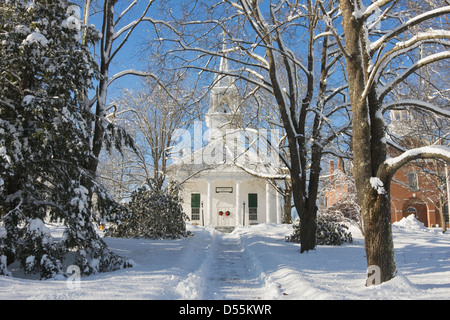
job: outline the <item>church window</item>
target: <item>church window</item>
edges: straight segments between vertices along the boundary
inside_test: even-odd
[[[257,215],[258,199],[257,194],[251,193],[249,194],[248,195],[249,213],[249,220],[257,220]]]
[[[414,207],[408,207],[407,209],[407,213],[408,215],[413,214],[417,217],[417,209]]]
[[[198,193],[192,193],[191,196],[191,220],[200,220],[200,194]]]
[[[229,107],[225,104],[221,106],[223,113],[228,113]]]

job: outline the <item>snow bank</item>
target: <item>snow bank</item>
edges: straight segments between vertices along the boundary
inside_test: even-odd
[[[428,231],[429,229],[421,222],[416,218],[414,214],[410,214],[409,216],[403,218],[399,221],[393,223],[393,226],[408,230],[417,230]]]
[[[78,289],[70,289],[65,278],[42,281],[22,278],[12,270],[12,277],[0,277],[0,299],[87,299],[91,300],[114,299],[191,300],[230,299],[230,294],[248,299],[291,300],[309,299],[450,299],[450,235],[432,231],[419,223],[412,215],[393,225],[394,243],[398,274],[393,280],[377,286],[365,287],[367,268],[364,246],[364,240],[356,227],[350,227],[354,242],[340,246],[318,246],[316,250],[301,254],[299,244],[284,241],[286,236],[292,233],[292,225],[266,224],[237,228],[230,234],[220,233],[210,227],[187,226],[194,236],[175,240],[160,240],[104,238],[113,251],[136,262],[134,267],[111,272],[82,277]],[[231,253],[223,254],[228,248],[224,245],[237,245]],[[43,231],[40,221],[35,221],[34,227]],[[234,254],[239,255],[231,260]]]

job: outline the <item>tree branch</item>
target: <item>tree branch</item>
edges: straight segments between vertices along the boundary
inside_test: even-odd
[[[424,13],[409,20],[377,40],[371,44],[370,49],[370,53],[371,55],[383,45],[390,41],[394,37],[408,30],[412,27],[420,23],[441,15],[444,15],[450,13],[450,6],[446,6],[444,7],[435,9]]]
[[[434,43],[438,39],[450,39],[450,32],[446,30],[438,30],[430,32],[423,32],[418,34],[412,38],[406,41],[396,43],[395,47],[378,59],[376,63],[372,69],[363,94],[363,99],[367,95],[373,83],[379,78],[382,71],[389,62],[400,55],[405,54],[423,44],[428,43]]]
[[[450,162],[450,147],[443,146],[437,145],[432,146],[428,146],[409,150],[397,157],[391,158],[385,160],[384,164],[388,166],[387,171],[392,175],[399,169],[409,162],[414,160],[421,159],[438,159]]]
[[[405,72],[392,81],[387,85],[381,88],[378,93],[380,101],[383,101],[384,97],[396,86],[417,70],[426,65],[437,61],[450,58],[450,51],[446,51],[431,55],[418,61],[407,69]]]
[[[429,111],[434,113],[440,115],[450,118],[450,110],[447,108],[441,108],[425,101],[418,100],[412,99],[403,99],[389,103],[382,106],[382,111],[383,113],[388,110],[404,109],[406,107],[415,107]]]

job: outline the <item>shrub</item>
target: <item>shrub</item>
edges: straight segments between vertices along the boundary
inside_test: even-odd
[[[319,214],[317,221],[317,245],[341,245],[345,242],[353,242],[351,233],[347,231],[348,227],[340,221],[339,217],[333,215]],[[292,235],[286,237],[286,241],[300,243],[300,222],[293,225],[294,230]]]
[[[178,191],[173,185],[169,185],[166,189],[161,190],[144,187],[140,188],[132,193],[131,201],[127,204],[128,212],[127,217],[111,228],[107,231],[107,235],[118,237],[139,237],[155,239],[170,238],[174,239],[184,237],[188,235],[185,222],[188,217],[183,211],[181,204],[177,195]]]

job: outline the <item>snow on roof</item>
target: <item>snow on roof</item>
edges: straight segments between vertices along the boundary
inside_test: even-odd
[[[263,139],[249,139],[247,146],[244,138],[245,130],[242,130],[240,138],[234,139],[213,139],[207,145],[200,149],[179,158],[173,158],[173,164],[169,166],[171,173],[176,175],[193,174],[197,172],[213,173],[218,172],[244,172],[251,175],[267,179],[285,179],[286,175],[278,158],[278,152],[270,150],[270,148]]]

